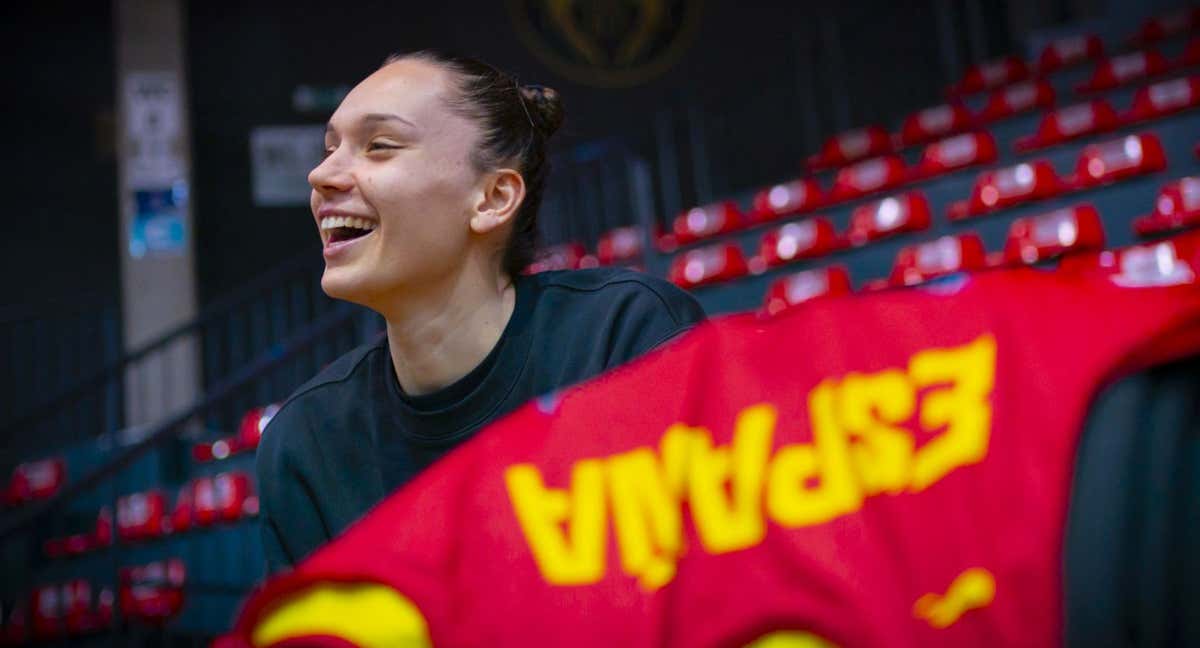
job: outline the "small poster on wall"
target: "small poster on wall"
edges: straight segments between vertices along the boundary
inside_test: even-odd
[[[308,174],[321,160],[324,145],[325,125],[302,125],[298,126],[263,126],[252,129],[250,139],[253,201],[253,205],[267,207],[292,206],[308,206],[311,189],[307,179]]]

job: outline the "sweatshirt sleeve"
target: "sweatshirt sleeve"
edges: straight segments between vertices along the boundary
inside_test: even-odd
[[[290,568],[318,547],[328,541],[331,537],[314,501],[308,482],[304,477],[306,428],[304,430],[304,418],[295,406],[285,406],[272,420],[265,430],[257,452],[256,469],[260,501],[259,523],[268,575]]]

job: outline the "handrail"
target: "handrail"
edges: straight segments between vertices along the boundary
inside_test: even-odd
[[[52,498],[15,510],[12,518],[4,519],[0,531],[0,540],[4,540],[30,526],[111,477],[157,445],[168,440],[187,422],[211,409],[229,397],[239,394],[239,389],[304,350],[319,337],[351,319],[361,311],[348,304],[339,304],[333,311],[319,318],[301,333],[282,343],[277,344],[258,356],[255,360],[209,390],[197,402],[154,426],[146,436],[100,467],[78,480],[72,481]]]
[[[0,437],[6,436],[62,409],[65,404],[77,400],[84,394],[104,384],[118,376],[130,365],[163,348],[180,338],[207,325],[235,308],[244,304],[287,277],[308,265],[316,266],[320,258],[308,252],[291,259],[259,276],[252,282],[238,288],[207,306],[197,317],[174,327],[152,340],[83,378],[67,389],[7,423],[0,430]]]

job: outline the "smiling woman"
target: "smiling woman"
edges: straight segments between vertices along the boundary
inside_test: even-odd
[[[269,424],[257,458],[264,542],[270,570],[290,566],[333,537],[391,491],[488,423],[533,398],[600,373],[664,343],[704,319],[696,300],[662,280],[618,268],[523,275],[534,254],[537,214],[548,171],[546,142],[564,121],[559,94],[542,86],[522,86],[514,77],[475,59],[428,52],[393,56],[349,93],[327,124],[324,160],[310,173],[311,207],[324,247],[323,289],[329,296],[367,306],[386,319],[386,336],[338,359],[294,393]]]

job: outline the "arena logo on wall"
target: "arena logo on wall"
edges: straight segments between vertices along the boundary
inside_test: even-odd
[[[604,87],[637,86],[661,74],[675,63],[689,46],[697,30],[703,0],[629,0],[599,3],[576,0],[510,0],[508,4],[517,32],[525,44],[545,63],[557,72],[580,84]]]

